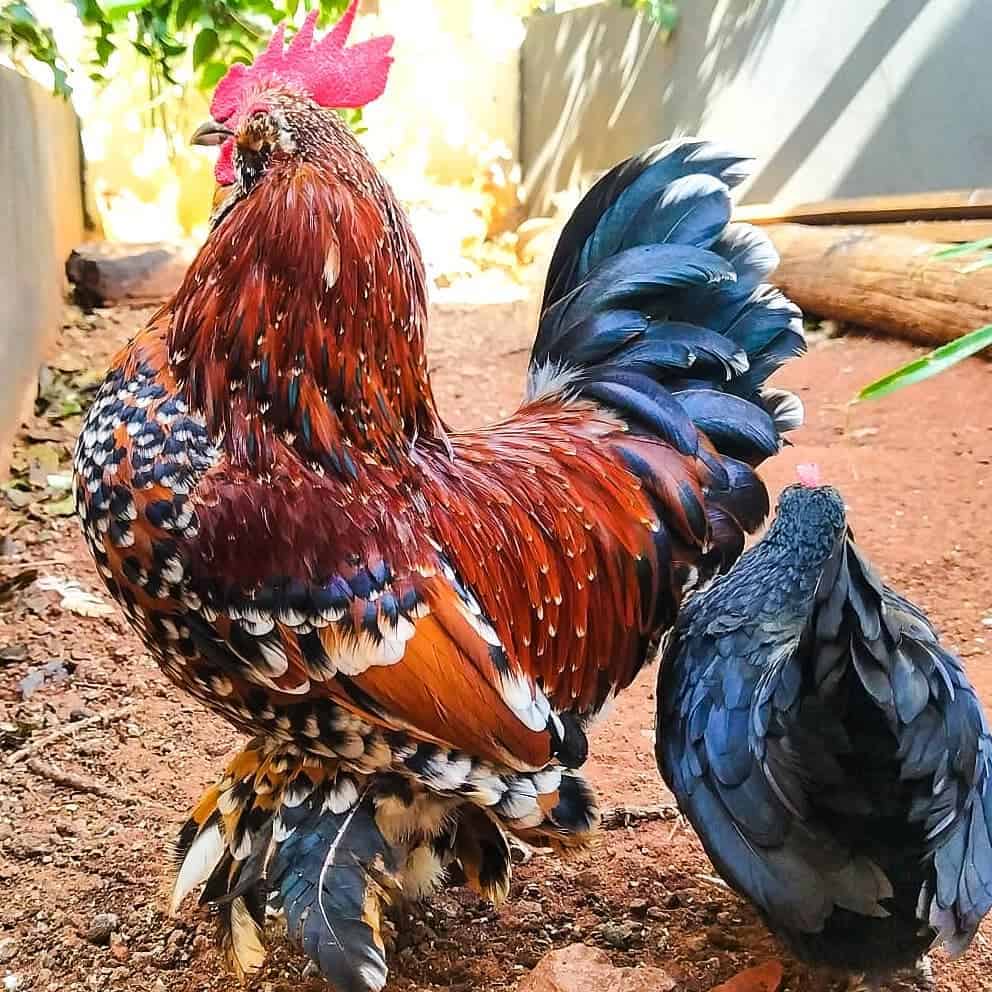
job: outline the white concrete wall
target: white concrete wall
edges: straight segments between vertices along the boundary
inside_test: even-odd
[[[992,133],[988,101],[992,83],[988,46],[992,33],[992,3],[985,0],[703,0],[681,3],[681,25],[665,45],[644,17],[605,4],[563,14],[531,17],[523,52],[522,158],[532,208],[544,209],[550,194],[674,133],[701,134],[758,157],[759,166],[745,198],[752,202],[797,200],[992,185]]]
[[[0,477],[6,469],[10,441],[34,393],[39,365],[58,328],[64,287],[64,261],[71,248],[82,239],[83,229],[78,133],[75,115],[68,103],[45,92],[40,86],[0,66],[0,235],[4,239],[0,254]]]

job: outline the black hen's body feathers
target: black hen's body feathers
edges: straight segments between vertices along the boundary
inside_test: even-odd
[[[924,614],[882,583],[846,531],[821,533],[825,547],[811,552],[817,533],[809,524],[801,541],[778,526],[724,578],[685,607],[659,676],[657,758],[664,775],[720,873],[758,906],[770,924],[800,955],[815,962],[854,970],[886,971],[912,965],[938,939],[953,953],[965,950],[992,902],[992,742],[982,710],[959,659],[942,646]]]

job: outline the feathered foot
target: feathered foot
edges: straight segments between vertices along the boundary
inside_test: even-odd
[[[387,974],[382,909],[397,894],[409,847],[389,842],[379,824],[380,803],[388,799],[379,780],[346,773],[332,765],[284,764],[282,760],[249,748],[233,761],[221,783],[205,795],[180,834],[177,850],[179,865],[172,906],[176,907],[191,890],[203,883],[200,902],[217,908],[222,944],[230,966],[242,978],[260,969],[265,957],[264,932],[267,910],[282,911],[289,939],[304,951],[336,992],[377,992],[385,985]]]
[[[915,968],[902,970],[884,978],[862,975],[850,977],[845,992],[937,992],[937,986],[934,978],[931,959],[927,956],[923,956]]]

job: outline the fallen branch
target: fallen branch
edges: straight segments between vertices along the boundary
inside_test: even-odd
[[[910,237],[878,233],[861,228],[787,224],[768,227],[767,231],[782,261],[770,280],[807,313],[885,332],[932,347],[945,343],[992,322],[992,268],[967,273],[961,269],[970,259],[954,261],[934,257],[940,246]]]
[[[601,816],[600,825],[602,830],[607,831],[628,828],[650,822],[669,821],[679,817],[678,809],[673,806],[630,807],[621,805],[604,811]]]
[[[191,245],[163,243],[122,245],[103,242],[83,244],[71,252],[65,267],[67,278],[73,286],[76,301],[84,306],[144,305],[166,299],[172,295],[180,285],[194,253]]]
[[[32,740],[27,744],[9,756],[6,760],[6,765],[11,766],[28,758],[57,741],[75,734],[76,732],[98,724],[106,725],[127,716],[136,708],[136,704],[130,703],[119,708],[105,713],[99,714],[66,724],[47,734]]]
[[[92,779],[56,768],[37,757],[29,757],[26,762],[26,767],[32,772],[54,783],[71,789],[78,792],[93,794],[104,798],[127,803],[133,803],[139,801],[133,797],[119,792]]]

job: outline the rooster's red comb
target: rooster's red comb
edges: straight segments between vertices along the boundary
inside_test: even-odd
[[[796,466],[797,475],[801,484],[805,487],[810,488],[815,488],[821,485],[821,475],[819,466],[814,463],[805,463]]]
[[[247,92],[274,83],[286,84],[302,91],[323,107],[356,108],[372,102],[383,93],[392,59],[389,53],[393,43],[392,36],[378,37],[346,48],[347,41],[360,0],[352,0],[342,18],[323,39],[315,42],[313,36],[319,10],[311,11],[294,39],[284,49],[284,24],[280,24],[266,48],[250,66],[234,64],[216,87],[210,110],[213,119],[222,123],[231,119],[240,108]]]

